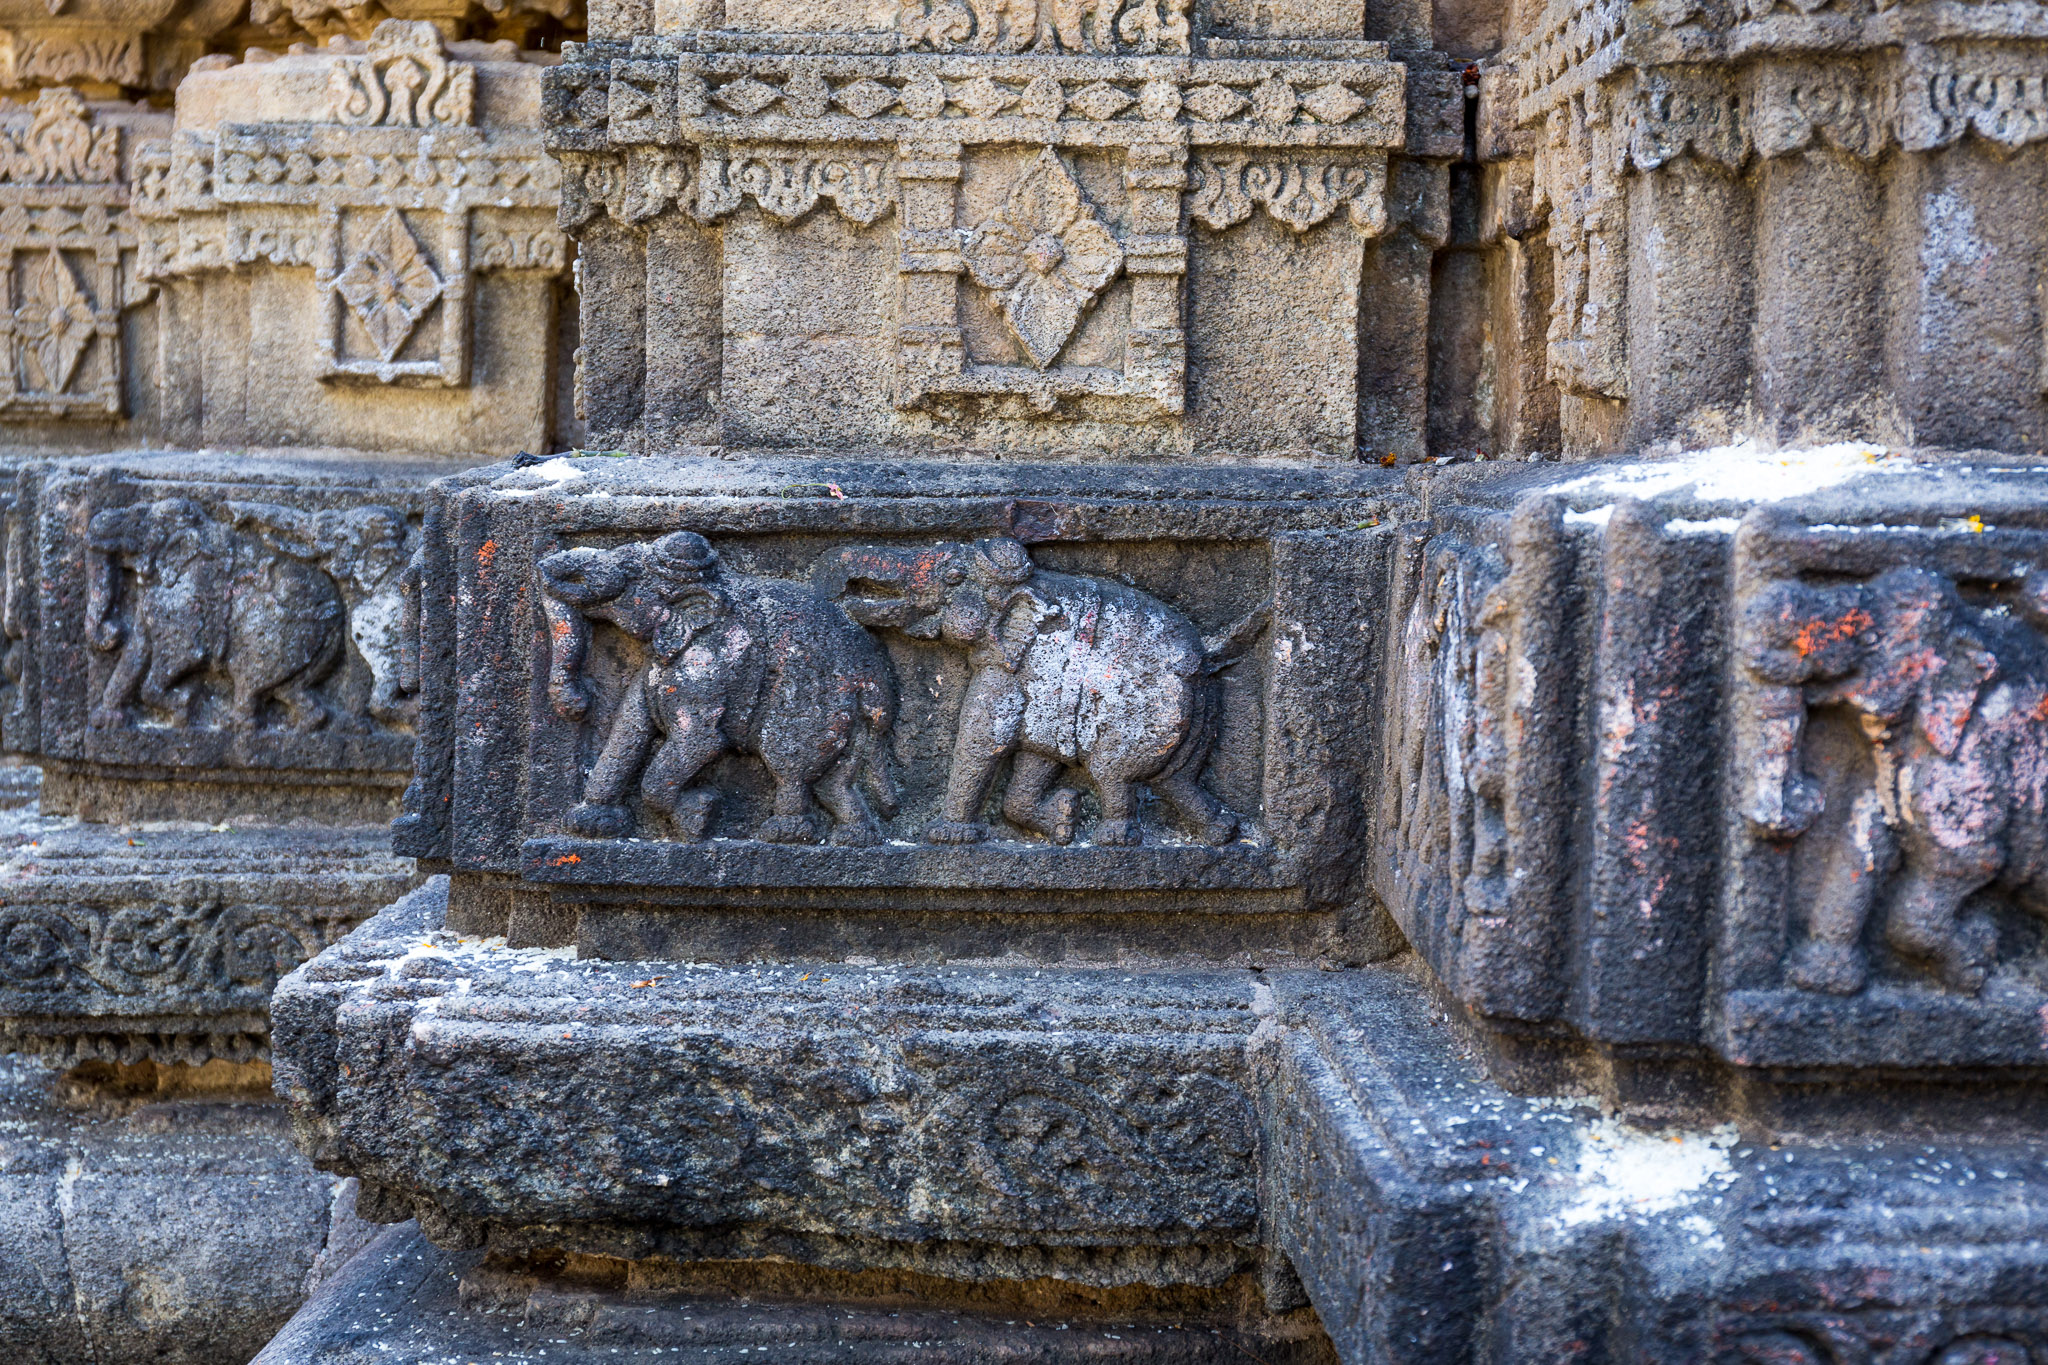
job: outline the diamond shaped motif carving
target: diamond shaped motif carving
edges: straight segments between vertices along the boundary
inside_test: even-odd
[[[838,90],[833,97],[838,104],[854,117],[866,119],[875,117],[896,103],[896,94],[875,81],[863,78]]]
[[[1197,87],[1185,96],[1184,106],[1191,115],[1205,122],[1220,122],[1242,112],[1250,103],[1241,93],[1226,86],[1211,83]]]
[[[62,253],[53,246],[27,277],[23,299],[14,312],[14,329],[42,373],[41,390],[55,394],[67,391],[83,353],[95,333],[95,313]]]
[[[1015,93],[984,75],[967,82],[954,93],[952,101],[973,116],[983,118],[993,117],[1016,102],[1018,97]]]
[[[398,213],[390,210],[371,233],[370,239],[335,280],[334,288],[350,306],[365,329],[383,361],[392,362],[428,308],[442,295],[443,285],[426,260]]]
[[[713,97],[718,103],[743,116],[751,116],[757,114],[781,97],[781,92],[749,76],[726,85],[718,90]]]
[[[1089,118],[1099,121],[1107,121],[1134,103],[1132,98],[1113,86],[1101,81],[1088,86],[1073,96],[1068,102],[1069,107]]]
[[[1276,73],[1252,89],[1253,115],[1262,122],[1276,125],[1287,124],[1293,120],[1299,107],[1299,99],[1292,85]]]
[[[999,293],[1003,313],[1034,365],[1043,371],[1056,358],[1102,290],[1124,265],[1124,252],[1110,231],[1100,222],[1068,168],[1052,149],[1047,147],[1014,187],[1002,208],[973,229],[963,252],[970,273],[979,285]]]
[[[1321,123],[1337,126],[1346,122],[1366,106],[1366,101],[1339,82],[1331,82],[1313,90],[1301,99],[1301,106]]]

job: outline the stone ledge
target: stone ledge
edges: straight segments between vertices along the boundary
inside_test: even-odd
[[[948,1309],[913,1291],[866,1301],[805,1299],[776,1284],[775,1268],[766,1268],[759,1290],[668,1292],[639,1288],[632,1270],[619,1283],[505,1274],[475,1252],[444,1252],[409,1224],[385,1233],[312,1299],[253,1365],[381,1365],[394,1360],[502,1360],[508,1362],[611,1362],[623,1355],[726,1362],[761,1357],[859,1364],[913,1360],[938,1365],[1021,1360],[1056,1365],[1072,1362],[1155,1362],[1159,1365],[1224,1365],[1251,1357],[1271,1365],[1323,1365],[1331,1359],[1327,1339],[1300,1316],[1242,1323],[1225,1314],[1165,1314],[1150,1304],[1127,1319],[1111,1311],[1077,1317],[1053,1311],[1027,1286],[1015,1304]]]

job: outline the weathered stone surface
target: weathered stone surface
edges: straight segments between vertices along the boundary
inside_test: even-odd
[[[219,0],[111,0],[105,3],[72,6],[17,2],[0,9],[0,89],[28,91],[76,84],[131,96],[171,91],[195,60],[207,52],[210,41],[235,24],[240,7]]]
[[[153,433],[157,427],[159,343],[152,287],[141,275],[141,228],[131,211],[131,193],[141,171],[141,146],[169,131],[170,118],[141,104],[86,100],[74,90],[58,88],[39,92],[32,107],[0,119],[0,275],[4,275],[5,363],[0,365],[0,447],[44,453],[101,449]]]
[[[2038,711],[2042,619],[2033,599],[2045,471],[2019,462],[1923,463],[1860,446],[1783,457],[1742,450],[1578,473],[1460,481],[1430,519],[1405,529],[1395,592],[1400,627],[1378,824],[1378,887],[1403,930],[1463,1005],[1508,1027],[1560,1024],[1605,1046],[1701,1045],[1745,1067],[2038,1066],[2042,1060],[2032,853],[2048,734]]]
[[[1358,701],[1369,694],[1390,489],[1378,472],[1215,471],[1160,499],[1144,470],[692,460],[568,460],[450,480],[427,515],[423,568],[422,750],[398,847],[461,871],[515,876],[573,902],[621,885],[701,900],[743,894],[762,907],[1117,914],[1137,892],[1158,906],[1235,916],[1250,936],[1263,916],[1324,915],[1325,952],[1356,958],[1386,951],[1349,854],[1371,744]]]
[[[175,129],[144,151],[136,214],[147,224],[142,275],[161,289],[160,328],[179,341],[164,354],[162,439],[185,445],[336,446],[454,456],[548,448],[554,429],[557,298],[570,261],[567,241],[553,224],[560,175],[539,144],[541,55],[483,43],[448,46],[429,22],[386,20],[363,43],[338,37],[325,48],[199,68],[180,86]]]
[[[393,1216],[412,1210],[443,1239],[506,1248],[558,1245],[625,1256],[779,1255],[844,1268],[897,1264],[968,1280],[1056,1277],[1088,1283],[1218,1283],[1256,1259],[1256,1139],[1243,1059],[1257,990],[1249,976],[995,967],[723,967],[591,961],[447,933],[445,886],[436,883],[394,906],[284,985],[273,1003],[281,1091],[296,1100],[300,1140],[320,1164],[370,1179]],[[480,1126],[475,1097],[485,1093],[497,1118]]]
[[[1405,146],[1405,69],[1370,41],[1192,38],[1186,6],[1146,3],[971,14],[965,6],[904,7],[901,32],[857,37],[815,14],[781,16],[797,33],[712,32],[591,44],[548,75],[548,145],[564,165],[562,220],[606,285],[585,298],[580,399],[595,440],[650,450],[677,441],[785,449],[817,444],[908,451],[1008,450],[1061,459],[1083,449],[1122,456],[1275,451],[1350,460],[1381,391],[1423,375],[1420,334],[1389,336],[1386,357],[1362,344],[1360,274],[1370,309],[1401,291],[1402,265],[1379,259],[1390,224],[1390,150]],[[821,274],[846,281],[843,290],[814,290]]]
[[[608,1360],[621,1353],[703,1360],[742,1359],[761,1354],[827,1361],[1138,1361],[1182,1365],[1256,1358],[1305,1365],[1332,1359],[1328,1342],[1312,1323],[1245,1312],[1238,1302],[1183,1296],[1154,1303],[1054,1291],[1041,1282],[994,1301],[933,1280],[906,1276],[808,1277],[770,1267],[678,1277],[671,1268],[591,1257],[537,1259],[542,1271],[508,1270],[471,1253],[441,1251],[410,1226],[389,1230],[325,1286],[257,1359],[260,1365],[470,1357],[521,1361]],[[816,1300],[819,1289],[834,1294],[829,1306]]]
[[[389,856],[379,828],[217,830],[186,824],[101,825],[34,816],[10,819],[0,876],[0,1043],[70,1063],[97,1060],[126,1064],[151,1059],[197,1065],[216,1057],[240,1062],[268,1056],[268,995],[280,977],[333,942],[406,889],[412,878],[411,864]]]
[[[59,811],[90,802],[100,783],[98,818],[191,818],[228,810],[280,819],[302,814],[365,823],[385,813],[408,765],[414,693],[403,577],[414,548],[424,485],[445,466],[416,459],[276,451],[269,456],[137,455],[25,468],[9,520],[8,622],[13,693],[5,718],[7,746],[52,766],[44,801]],[[148,792],[120,785],[138,777],[173,785],[149,808]],[[210,799],[188,789],[213,785]]]
[[[2025,1361],[2045,1342],[2042,1195],[2048,1184],[2035,1114],[2017,1123],[1954,1092],[1917,1114],[1899,1089],[1839,1092],[1795,1121],[1753,1110],[1719,1126],[1692,1121],[1640,1130],[1570,1099],[1514,1096],[1489,1080],[1415,983],[1382,968],[1326,976],[1278,975],[1274,983],[1278,1029],[1260,1055],[1268,1224],[1345,1360],[1540,1362],[1566,1361]]]
[[[1490,137],[1482,154],[1528,168],[1528,211],[1507,232],[1552,257],[1547,373],[1562,397],[1562,445],[1573,451],[1615,451],[1672,441],[1702,446],[1748,434],[1785,442],[1854,438],[1940,446],[2038,450],[2048,425],[2039,372],[2041,317],[2030,272],[2042,249],[2036,218],[2023,210],[2043,174],[2043,27],[2038,7],[1952,9],[1925,5],[1642,7],[1601,0],[1561,0],[1511,16],[1509,54],[1519,88],[1511,120],[1540,143],[1531,152]]]
[[[66,1075],[28,1058],[0,1057],[0,1340],[19,1360],[51,1365],[80,1361],[204,1363],[245,1359],[285,1322],[305,1296],[369,1239],[371,1228],[353,1217],[353,1185],[310,1169],[288,1141],[284,1114],[263,1094],[261,1067],[101,1068],[94,1076]]]

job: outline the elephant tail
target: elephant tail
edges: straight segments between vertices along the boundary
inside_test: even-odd
[[[1185,734],[1153,781],[1172,778],[1185,773],[1198,779],[1217,740],[1222,684],[1206,670],[1190,679],[1191,707],[1188,726]]]
[[[1201,670],[1204,675],[1213,675],[1241,661],[1249,648],[1270,622],[1273,600],[1269,597],[1221,632],[1202,637],[1203,658]]]

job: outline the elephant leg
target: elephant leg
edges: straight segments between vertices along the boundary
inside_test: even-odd
[[[622,700],[600,755],[586,779],[582,801],[570,811],[566,822],[574,834],[594,838],[622,837],[632,829],[633,819],[624,799],[657,732],[646,701],[644,678],[636,677]]]
[[[868,846],[881,842],[881,829],[871,808],[859,788],[861,761],[850,751],[830,768],[814,789],[817,799],[836,822],[829,840],[834,844],[847,847]]]
[[[185,681],[205,662],[203,655],[168,656],[160,649],[152,648],[148,668],[142,672],[138,691],[141,702],[152,708],[168,712],[174,727],[184,728],[190,725],[196,697],[195,689]],[[233,713],[239,718],[240,712],[238,705]]]
[[[809,773],[770,762],[769,771],[776,784],[772,813],[757,830],[756,837],[767,842],[788,843],[816,843],[819,838],[816,815],[817,804],[813,796]]]
[[[1120,775],[1109,775],[1091,772],[1101,797],[1102,815],[1095,828],[1094,841],[1099,844],[1115,846],[1134,846],[1142,843],[1142,826],[1136,810],[1136,782]]]
[[[1896,897],[1887,922],[1887,938],[1905,956],[1932,962],[1944,985],[1967,994],[1976,994],[1988,977],[1995,948],[1995,932],[1983,921],[1961,921],[1957,915],[1964,900],[1990,880],[1983,873],[1945,874],[1916,866],[1919,860],[1909,856],[1896,888]]]
[[[1210,846],[1221,846],[1232,842],[1238,834],[1239,820],[1199,783],[1195,774],[1184,769],[1152,780],[1150,785],[1190,826],[1197,837]]]
[[[953,755],[941,808],[941,819],[926,827],[925,840],[935,843],[974,843],[988,838],[988,828],[978,819],[991,777],[1014,746],[1024,710],[1024,695],[1015,678],[1000,668],[989,667],[974,676],[963,699]]]
[[[127,723],[126,708],[133,699],[150,661],[151,653],[146,636],[132,631],[116,659],[115,667],[104,688],[99,706],[91,713],[90,722],[94,728],[113,729],[122,728]]]
[[[1079,792],[1063,785],[1047,795],[1047,789],[1062,767],[1057,760],[1034,753],[1020,753],[1014,758],[1012,775],[1006,789],[1002,808],[1005,818],[1015,825],[1044,835],[1054,844],[1067,845],[1076,834]]]
[[[1868,973],[1861,942],[1872,903],[1897,861],[1896,839],[1884,818],[1881,802],[1874,791],[1862,793],[1851,811],[1842,855],[1833,863],[1808,915],[1808,939],[1795,951],[1788,973],[1791,982],[1804,989],[1842,995],[1854,994],[1863,987]]]
[[[641,779],[641,795],[649,807],[670,817],[686,839],[694,841],[705,837],[718,802],[718,794],[710,789],[690,789],[689,784],[727,747],[715,715],[708,720],[700,718],[686,729],[675,730],[654,752]]]

